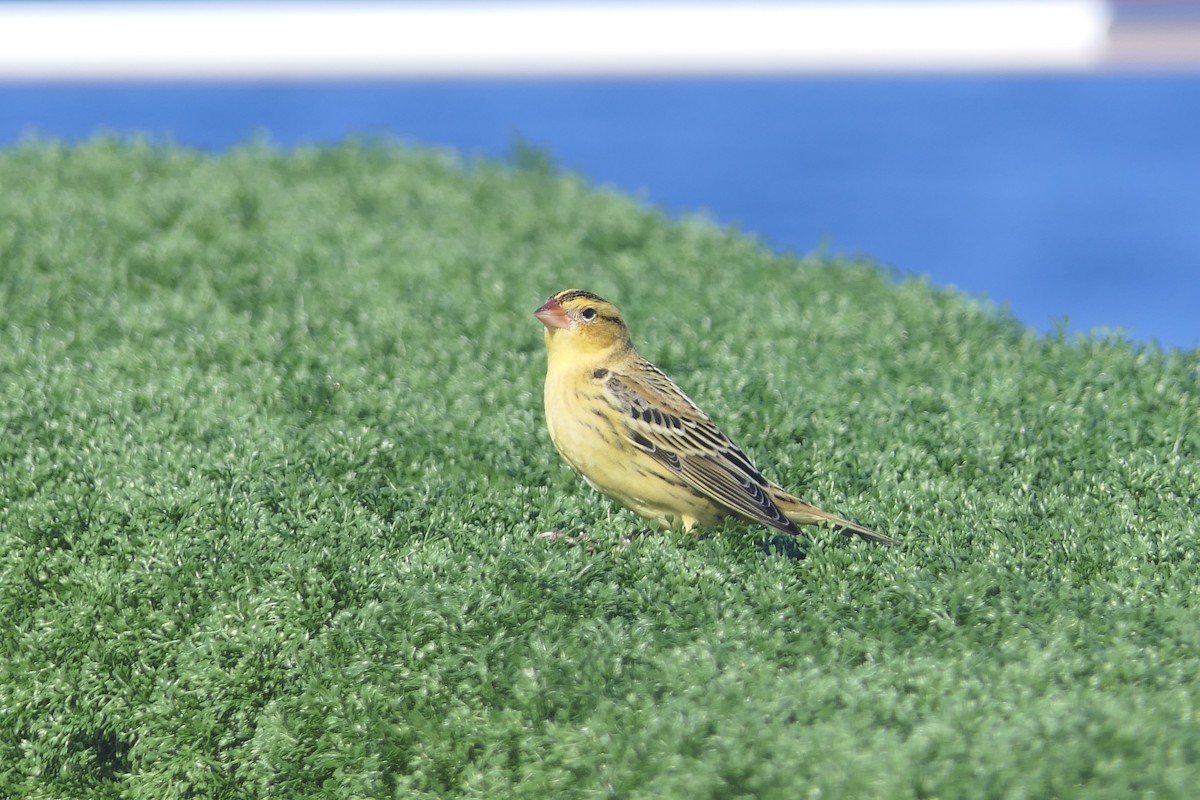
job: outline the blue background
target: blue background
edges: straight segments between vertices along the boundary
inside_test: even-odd
[[[336,141],[352,135],[395,137],[408,142],[451,147],[468,155],[506,156],[517,138],[548,150],[558,165],[638,196],[675,214],[700,211],[755,235],[779,251],[858,254],[998,302],[1041,331],[1066,322],[1069,329],[1118,328],[1135,340],[1191,349],[1200,341],[1200,75],[1098,74],[1058,76],[860,77],[641,80],[363,81],[254,83],[0,84],[0,146],[31,137],[77,140],[102,132],[146,133],[160,140],[217,151],[260,137],[282,146]]]

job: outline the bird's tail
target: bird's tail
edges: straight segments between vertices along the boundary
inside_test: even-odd
[[[800,525],[826,525],[836,532],[846,536],[856,536],[865,540],[882,544],[896,544],[898,540],[833,514],[824,511],[790,494],[776,485],[771,484],[772,499],[787,518]]]

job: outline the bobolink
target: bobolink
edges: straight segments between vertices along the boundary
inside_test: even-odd
[[[718,524],[730,516],[763,524],[794,535],[800,533],[797,524],[827,524],[840,533],[882,543],[894,543],[894,539],[805,503],[763,476],[744,453],[663,373],[636,351],[621,314],[613,305],[588,291],[564,290],[550,297],[534,314],[544,325],[548,364],[544,395],[547,424],[554,446],[573,469],[594,488],[637,513],[668,527],[679,523],[685,528]]]

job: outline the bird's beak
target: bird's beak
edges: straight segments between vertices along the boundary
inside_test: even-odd
[[[564,308],[555,299],[551,298],[538,309],[534,312],[534,316],[548,329],[559,328],[567,328],[570,324],[570,320]]]

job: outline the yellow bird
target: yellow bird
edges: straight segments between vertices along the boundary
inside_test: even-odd
[[[592,487],[639,514],[665,526],[682,525],[685,529],[718,524],[731,516],[760,523],[794,535],[800,533],[797,524],[827,524],[840,533],[882,543],[895,543],[890,537],[824,511],[796,497],[764,477],[745,454],[666,375],[636,351],[621,313],[612,305],[589,291],[565,290],[553,295],[533,314],[542,322],[549,361],[544,391],[547,424],[552,441],[561,455]]]

